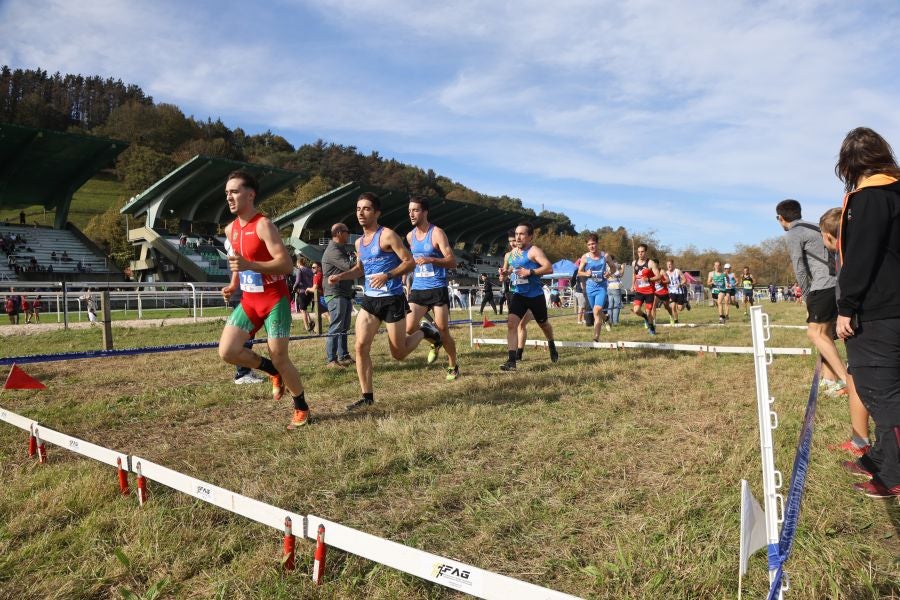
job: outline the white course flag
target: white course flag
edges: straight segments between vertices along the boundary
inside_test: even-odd
[[[739,577],[742,578],[747,572],[749,557],[760,549],[766,547],[767,541],[765,522],[765,513],[753,496],[746,480],[741,480],[741,503],[739,569]]]

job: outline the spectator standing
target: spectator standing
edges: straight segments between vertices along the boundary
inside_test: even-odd
[[[871,480],[854,485],[857,490],[871,497],[891,499],[900,497],[900,341],[900,245],[900,167],[890,146],[879,134],[869,128],[859,128],[849,131],[842,144],[834,172],[846,186],[838,247],[843,261],[839,279],[840,297],[838,301],[837,335],[845,340],[850,367],[856,388],[875,425],[876,440],[869,452],[855,464]]]
[[[296,263],[296,268],[294,271],[294,281],[293,291],[296,310],[301,316],[307,331],[313,331],[314,325],[307,311],[312,294],[313,276],[312,269],[308,267],[306,258],[302,257],[298,257]]]
[[[785,231],[785,238],[797,279],[795,294],[798,298],[806,297],[808,317],[807,335],[819,352],[823,360],[822,383],[827,395],[845,394],[847,372],[833,341],[834,326],[837,316],[835,263],[825,248],[819,227],[803,220],[800,203],[795,200],[788,199],[781,202],[776,206],[777,219]]]
[[[607,254],[607,262],[614,268],[609,277],[607,285],[607,290],[609,310],[609,322],[614,326],[619,324],[620,318],[620,314],[623,304],[623,297],[622,280],[624,276],[624,265],[616,263],[614,256]]]
[[[31,304],[31,311],[27,322],[40,323],[40,313],[42,309],[42,297],[39,293]]]
[[[342,280],[330,284],[328,278],[332,275],[339,275],[352,269],[354,265],[351,251],[348,247],[350,229],[343,223],[335,223],[331,229],[331,239],[323,254],[321,271],[325,277],[323,284],[324,295],[330,320],[325,346],[326,352],[326,366],[330,368],[344,368],[355,363],[349,354],[347,336],[351,319],[352,300],[354,293],[352,280]]]
[[[9,294],[6,299],[5,304],[5,311],[9,317],[10,324],[19,324],[19,314],[21,310],[22,299],[20,295],[14,293],[13,288],[9,288]]]
[[[482,300],[480,308],[480,314],[483,314],[484,309],[487,304],[490,304],[495,314],[498,314],[498,310],[494,299],[493,286],[489,278],[486,273],[481,273],[482,291]]]

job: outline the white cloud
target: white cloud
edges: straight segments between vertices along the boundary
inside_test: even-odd
[[[888,0],[860,6],[838,0],[772,0],[767,2],[613,1],[419,3],[408,0],[286,0],[249,8],[242,4],[107,1],[11,0],[0,6],[0,62],[23,67],[108,75],[139,84],[159,101],[173,102],[201,117],[265,124],[297,142],[308,141],[290,130],[359,146],[365,140],[385,155],[417,153],[504,174],[506,181],[518,174],[551,188],[560,180],[592,186],[615,184],[720,199],[723,217],[707,224],[726,228],[740,215],[764,220],[744,228],[768,232],[770,208],[756,209],[787,195],[824,204],[841,194],[831,169],[841,137],[850,128],[865,123],[892,140],[900,140],[900,114],[895,109],[900,83],[894,64],[900,45],[895,29],[900,7]],[[538,192],[493,190],[519,196],[533,205]],[[462,168],[453,178],[471,185]],[[585,210],[585,203],[571,199],[572,210]],[[740,203],[753,192],[759,203]]]

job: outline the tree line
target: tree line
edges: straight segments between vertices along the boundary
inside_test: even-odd
[[[435,198],[439,197],[536,216],[518,197],[484,195],[435,172],[382,157],[376,150],[364,155],[355,146],[317,141],[295,147],[282,136],[269,131],[251,135],[239,127],[232,129],[219,119],[200,119],[186,115],[174,104],[157,103],[138,86],[118,79],[18,69],[0,66],[0,122],[99,136],[127,141],[130,145],[110,167],[113,174],[122,181],[130,194],[139,193],[187,160],[199,154],[273,166],[303,173],[302,184],[268,198],[260,207],[266,214],[277,215],[349,181]],[[792,277],[786,251],[779,239],[768,240],[757,246],[740,246],[730,255],[721,255],[713,250],[700,251],[691,247],[675,253],[657,239],[654,232],[629,232],[622,227],[604,226],[595,231],[577,231],[567,215],[543,209],[538,215],[551,221],[540,230],[536,241],[552,260],[579,257],[584,251],[584,236],[595,232],[600,238],[600,246],[624,262],[630,262],[634,245],[645,242],[659,259],[674,258],[683,269],[711,270],[713,260],[731,261],[737,269],[747,264],[762,279],[785,283]],[[118,221],[118,207],[111,207],[107,220]]]

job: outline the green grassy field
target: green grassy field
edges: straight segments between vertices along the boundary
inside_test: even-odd
[[[131,195],[124,188],[122,183],[109,176],[101,175],[88,181],[74,194],[68,220],[74,224],[79,230],[83,230],[91,218],[108,210],[110,206],[121,206]],[[0,221],[7,221],[18,225],[20,211],[25,210],[27,224],[37,223],[41,225],[53,226],[55,217],[55,210],[45,211],[43,205],[35,205],[21,209],[0,209]]]
[[[298,513],[312,513],[386,538],[507,575],[588,598],[736,598],[740,478],[748,479],[758,500],[762,494],[753,364],[750,356],[661,352],[562,349],[560,362],[552,365],[544,351],[529,347],[517,373],[498,372],[506,352],[499,346],[468,348],[468,328],[456,328],[462,376],[454,383],[444,381],[443,361],[427,367],[424,347],[402,363],[390,360],[384,335],[374,344],[376,404],[365,415],[347,414],[343,406],[359,396],[355,372],[325,370],[322,339],[293,343],[290,351],[303,376],[315,423],[302,431],[286,432],[290,401],[272,402],[267,385],[233,386],[232,369],[220,362],[214,350],[30,365],[25,368],[48,385],[47,392],[5,391],[0,404],[55,429],[121,451],[137,454],[196,477]],[[330,551],[325,585],[315,589],[309,579],[313,545],[302,541],[297,572],[285,574],[279,569],[280,537],[277,532],[150,482],[151,501],[143,507],[119,495],[113,469],[52,446],[46,466],[26,457],[25,433],[0,422],[0,598],[118,598],[130,591],[140,597],[197,598],[452,598],[459,594],[336,550]],[[900,513],[897,506],[853,493],[853,479],[838,468],[844,455],[828,447],[846,439],[849,429],[845,400],[820,399],[806,495],[790,563],[791,598],[897,598],[900,567]],[[815,358],[777,356],[770,368],[770,382],[781,424],[775,435],[776,464],[788,479]],[[93,329],[3,338],[2,356],[100,347],[100,331]],[[115,328],[117,347],[217,340],[221,322],[142,329]],[[661,330],[655,341],[750,346],[750,331],[737,313],[728,326]],[[743,593],[749,598],[763,597],[767,589],[766,559],[763,551],[752,558]],[[765,305],[774,323],[802,324],[805,314],[802,305]],[[564,316],[553,320],[558,340],[589,340],[590,331]],[[643,327],[631,317],[605,340],[648,340]],[[807,346],[804,331],[775,329],[771,346]],[[713,309],[698,306],[683,321],[713,323]],[[503,337],[504,327],[484,330],[486,337]]]

